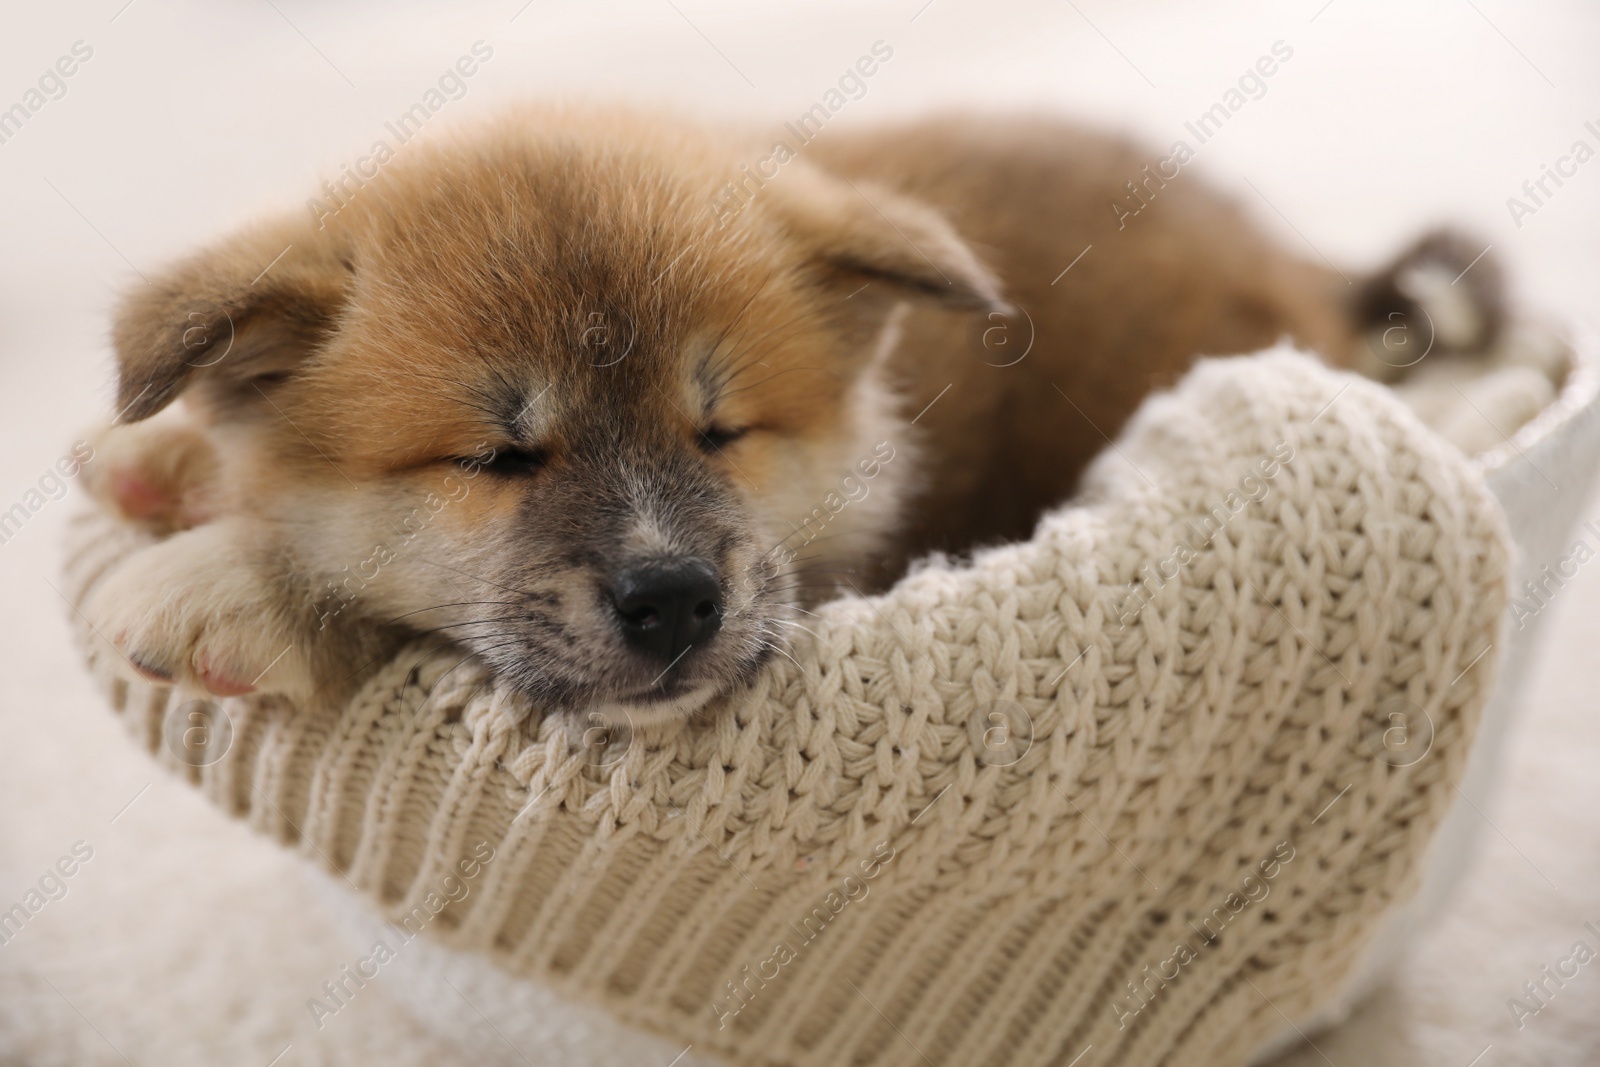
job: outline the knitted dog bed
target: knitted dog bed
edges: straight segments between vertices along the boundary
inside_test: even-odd
[[[1391,393],[1288,352],[1203,363],[1172,393],[1150,400],[1087,476],[1080,499],[1043,519],[1031,541],[920,568],[884,596],[830,602],[748,691],[724,702],[705,725],[657,729],[587,750],[456,651],[419,644],[388,664],[346,708],[296,708],[269,697],[228,699],[211,718],[200,757],[171,741],[190,697],[114,678],[91,633],[80,633],[92,666],[140,740],[219,804],[345,878],[391,921],[385,941],[353,966],[354,980],[370,979],[404,942],[424,930],[645,1029],[747,1065],[946,1064],[1096,1064],[1242,1063],[1272,1034],[1315,1011],[1340,989],[1390,910],[1415,890],[1428,840],[1452,803],[1493,673],[1511,551],[1502,513],[1471,460],[1426,429]],[[85,515],[68,554],[69,597],[79,601],[140,536]],[[343,981],[318,999],[328,1016],[341,1010]]]

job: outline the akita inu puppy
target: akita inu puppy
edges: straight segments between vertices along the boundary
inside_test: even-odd
[[[427,632],[477,654],[551,713],[617,709],[637,720],[687,714],[747,680],[782,645],[802,606],[841,590],[880,588],[919,555],[1027,536],[1040,511],[1068,497],[1080,472],[1152,388],[1174,381],[1197,357],[1256,351],[1286,336],[1344,368],[1377,369],[1369,328],[1390,331],[1477,252],[1448,236],[1426,239],[1389,269],[1354,283],[1266,237],[1241,210],[1187,173],[1131,220],[1112,206],[1150,157],[1119,140],[1048,119],[956,117],[858,133],[833,130],[797,151],[771,180],[750,181],[748,161],[772,155],[766,140],[617,110],[522,109],[474,132],[406,148],[335,214],[289,213],[188,257],[125,300],[115,327],[122,423],[101,437],[90,480],[109,508],[170,535],[137,553],[99,586],[85,613],[139,674],[235,695],[257,689],[337,702],[397,643]],[[1484,344],[1502,317],[1490,263],[1467,274],[1447,347]],[[185,417],[143,422],[182,396]]]

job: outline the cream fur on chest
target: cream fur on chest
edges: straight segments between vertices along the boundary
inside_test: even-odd
[[[1097,1065],[1241,1064],[1288,1020],[1308,1017],[1340,990],[1390,911],[1416,888],[1429,839],[1453,802],[1498,657],[1494,647],[1509,585],[1510,543],[1501,511],[1472,462],[1430,432],[1389,392],[1285,351],[1201,364],[1173,393],[1153,399],[1091,471],[1081,498],[1044,519],[1032,541],[989,551],[967,566],[928,564],[882,597],[828,603],[754,685],[700,727],[640,732],[596,758],[454,651],[420,644],[392,662],[347,708],[294,708],[266,698],[226,700],[229,750],[200,770],[177,762],[161,735],[182,695],[108,680],[113,702],[143,742],[221,806],[343,876],[391,921],[394,941],[420,930],[673,1042],[751,1065],[1069,1064],[1089,1049]],[[77,601],[134,540],[93,516],[78,525],[65,594]]]

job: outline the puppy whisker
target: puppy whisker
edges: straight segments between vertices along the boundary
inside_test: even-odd
[[[800,623],[792,620],[774,619],[773,622],[778,625],[786,626],[806,632],[815,638],[820,638],[818,634],[814,631]]]

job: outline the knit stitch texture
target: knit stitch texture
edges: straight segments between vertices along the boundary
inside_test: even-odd
[[[200,769],[176,761],[162,726],[188,695],[113,679],[104,650],[77,619],[88,659],[139,740],[223,808],[344,876],[395,922],[423,908],[429,932],[661,1034],[750,1067],[985,1065],[1088,1065],[1242,1064],[1263,1040],[1332,996],[1391,906],[1413,891],[1430,835],[1451,804],[1493,676],[1510,552],[1503,516],[1469,460],[1429,432],[1386,390],[1282,351],[1200,364],[1173,392],[1151,399],[1087,476],[1079,499],[1044,518],[1030,541],[920,568],[884,596],[827,603],[752,686],[694,725],[638,733],[596,756],[457,651],[420,643],[387,665],[347,708],[296,707],[266,696],[222,701],[232,735],[225,756]],[[68,551],[68,595],[77,603],[141,536],[85,514]],[[484,841],[495,850],[465,897],[435,909],[442,881]]]

